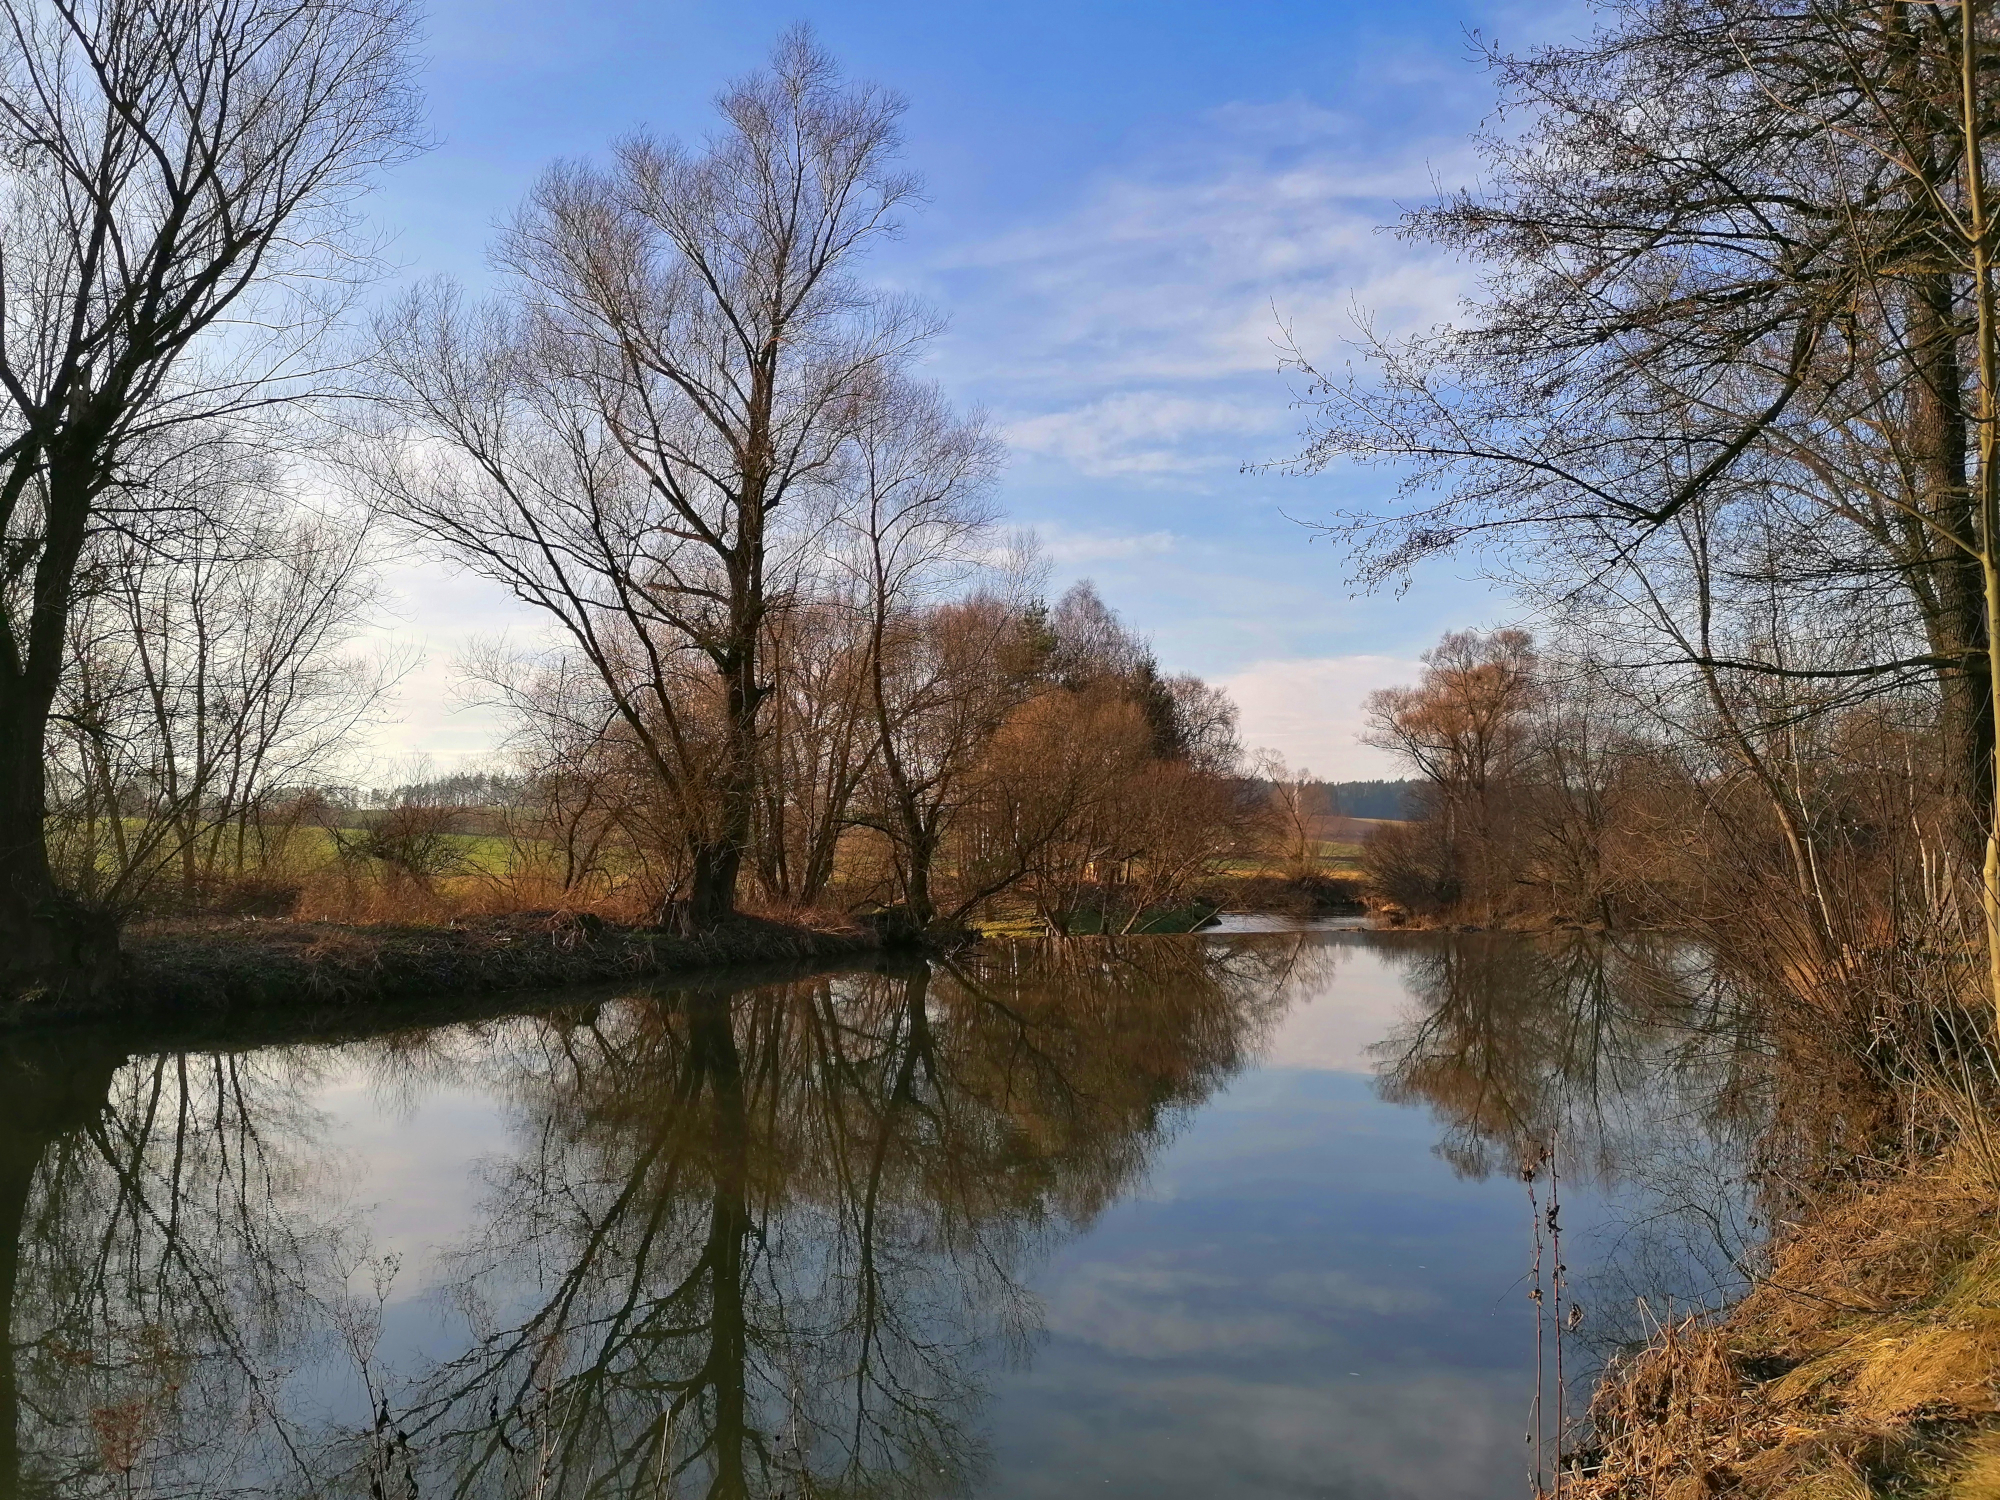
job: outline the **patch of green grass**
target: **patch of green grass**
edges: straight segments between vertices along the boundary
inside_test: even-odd
[[[447,836],[450,845],[467,867],[466,873],[476,873],[499,877],[513,872],[516,845],[511,839],[495,835],[452,834]]]
[[[1009,914],[975,920],[972,926],[982,937],[1031,939],[1046,936],[1046,927],[1040,918],[1032,915]]]

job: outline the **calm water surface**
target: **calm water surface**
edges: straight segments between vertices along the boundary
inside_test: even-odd
[[[1314,930],[997,947],[948,966],[570,999],[556,1007],[371,1036],[277,1041],[269,1020],[196,1051],[138,1051],[131,1037],[16,1039],[0,1057],[0,1290],[12,1309],[11,1356],[0,1370],[0,1496],[1147,1496],[1521,1497],[1537,1371],[1526,1153],[1555,1137],[1569,1297],[1583,1309],[1564,1351],[1572,1377],[1649,1307],[1719,1294],[1749,1228],[1737,1203],[1742,1063],[1686,955],[1660,945]]]

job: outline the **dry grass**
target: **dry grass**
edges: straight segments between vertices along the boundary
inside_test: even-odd
[[[1994,1186],[1975,1153],[1960,1150],[1913,1172],[1888,1176],[1825,1206],[1779,1245],[1769,1277],[1721,1321],[1684,1320],[1665,1327],[1645,1350],[1608,1374],[1592,1407],[1594,1440],[1562,1492],[1579,1500],[1679,1500],[1718,1495],[1774,1500],[1850,1500],[1889,1495],[1934,1496],[1942,1500],[2000,1500],[2000,1229]]]
[[[1328,873],[1304,874],[1282,873],[1216,874],[1198,885],[1193,895],[1199,902],[1233,913],[1246,911],[1300,916],[1357,914],[1363,910],[1360,885],[1353,879]]]
[[[358,872],[331,865],[298,881],[298,895],[290,913],[295,920],[352,924],[431,923],[557,909],[588,912],[607,921],[637,923],[646,919],[648,902],[634,886],[589,891],[565,890],[558,879],[520,871],[501,878],[483,874],[443,876],[424,881],[373,870]]]

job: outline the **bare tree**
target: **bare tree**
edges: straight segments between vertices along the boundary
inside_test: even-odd
[[[769,897],[798,906],[816,906],[836,876],[836,855],[849,822],[853,800],[875,763],[877,737],[868,704],[870,643],[866,614],[848,593],[831,591],[823,596],[797,600],[773,617],[765,651],[772,689],[761,741],[757,851],[758,876]]]
[[[1010,704],[1004,658],[1019,621],[1000,601],[924,618],[924,608],[978,565],[994,524],[985,496],[998,463],[999,447],[978,418],[958,420],[933,388],[901,382],[884,390],[853,443],[846,518],[853,535],[853,564],[866,599],[870,690],[881,770],[880,826],[897,848],[896,868],[904,902],[914,923],[927,927],[938,914],[930,877],[954,810],[963,805],[971,761]]]
[[[1367,700],[1369,727],[1363,741],[1398,755],[1427,778],[1444,817],[1446,843],[1455,851],[1462,878],[1488,921],[1494,915],[1496,884],[1504,877],[1498,847],[1504,840],[1503,822],[1511,810],[1509,795],[1522,769],[1529,744],[1529,717],[1541,693],[1532,638],[1522,630],[1504,629],[1485,634],[1470,631],[1449,633],[1423,656],[1425,671],[1418,687],[1377,690]]]
[[[108,910],[128,911],[174,871],[183,903],[204,896],[225,876],[239,877],[263,865],[264,812],[272,799],[325,779],[330,761],[394,680],[392,663],[348,651],[375,598],[366,527],[298,507],[264,454],[246,466],[228,456],[187,466],[174,488],[199,500],[168,545],[144,546],[127,535],[107,533],[85,555],[84,596],[70,616],[71,651],[50,743],[52,857],[72,890]]]
[[[1255,774],[1270,785],[1267,807],[1269,822],[1277,840],[1281,858],[1294,874],[1309,873],[1317,867],[1316,815],[1321,811],[1320,800],[1309,768],[1290,768],[1279,752],[1267,749],[1258,751],[1254,763]]]
[[[1529,128],[1487,138],[1490,184],[1409,216],[1405,229],[1482,264],[1486,283],[1456,325],[1402,340],[1366,339],[1381,378],[1317,380],[1309,397],[1319,412],[1302,467],[1345,457],[1406,463],[1412,505],[1349,520],[1374,577],[1468,539],[1517,538],[1524,570],[1566,606],[1629,590],[1661,629],[1636,669],[1671,661],[1701,676],[1710,709],[1724,717],[1746,677],[1810,685],[1824,714],[1916,690],[1931,698],[1951,808],[1933,834],[1956,863],[1984,888],[1994,1003],[2000,1003],[2000,833],[1994,752],[2000,659],[1990,648],[2000,616],[2000,453],[1993,390],[1999,366],[1987,193],[1994,23],[1990,7],[1882,5],[1843,0],[1774,7],[1747,0],[1633,0],[1603,6],[1600,30],[1579,44],[1490,59]],[[1734,651],[1705,611],[1716,583],[1763,592],[1818,637],[1784,659]],[[1690,608],[1668,622],[1654,569],[1675,550],[1711,574]],[[1760,728],[1729,732],[1751,766]],[[1804,842],[1793,832],[1795,874],[1810,885]],[[1792,794],[1765,777],[1781,819]]]
[[[129,527],[186,498],[153,492],[147,471],[190,430],[264,405],[312,374],[302,356],[331,311],[327,291],[352,278],[347,207],[375,169],[413,150],[417,104],[409,82],[411,17],[401,0],[336,0],[304,7],[271,0],[224,0],[198,5],[109,0],[46,4],[8,0],[0,15],[0,431],[0,978],[11,986],[92,983],[109,972],[114,935],[56,889],[45,840],[45,735],[71,653],[68,625],[79,563],[96,532]]]
[[[568,162],[549,169],[501,240],[497,255],[513,280],[508,305],[469,313],[449,288],[421,291],[383,326],[383,373],[398,430],[397,462],[373,475],[382,501],[440,549],[548,613],[604,681],[610,705],[665,784],[681,789],[690,871],[678,920],[702,928],[730,916],[754,823],[760,713],[771,687],[762,657],[769,615],[782,599],[787,523],[803,524],[879,385],[936,327],[913,305],[863,289],[852,277],[858,257],[893,229],[916,184],[895,165],[900,100],[869,87],[843,88],[832,61],[802,29],[779,42],[770,70],[730,86],[717,101],[724,128],[698,153],[639,134],[620,142],[607,169]]]
[[[981,857],[968,862],[969,887],[982,898],[1017,885],[1024,888],[1051,934],[1067,934],[1094,888],[1116,879],[1120,866],[1137,852],[1130,847],[1125,801],[1132,784],[1150,767],[1151,734],[1140,706],[1108,684],[1081,690],[1056,688],[1040,693],[1012,712],[993,739],[982,766],[983,797],[975,833]]]

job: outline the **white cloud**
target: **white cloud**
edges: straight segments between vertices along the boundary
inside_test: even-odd
[[[1216,681],[1229,692],[1241,711],[1241,736],[1246,747],[1276,749],[1293,768],[1305,767],[1328,781],[1403,777],[1408,771],[1385,752],[1359,744],[1356,737],[1365,724],[1363,704],[1369,691],[1412,682],[1422,667],[1417,661],[1384,655],[1364,654],[1331,657],[1260,661]]]
[[[1071,409],[1018,418],[1008,423],[1004,435],[1014,452],[1056,459],[1091,477],[1146,477],[1234,469],[1241,460],[1214,445],[1216,439],[1235,440],[1252,433],[1275,435],[1289,429],[1288,412],[1279,401],[1194,397],[1150,390],[1115,393]]]
[[[1418,141],[1388,148],[1341,115],[1303,103],[1231,106],[1205,114],[1190,130],[1161,138],[1131,167],[1090,180],[1069,210],[1054,220],[963,246],[933,264],[962,328],[944,362],[964,361],[963,376],[1000,413],[1019,452],[1066,461],[1087,477],[1185,478],[1274,455],[1293,424],[1277,369],[1284,327],[1315,357],[1336,362],[1359,310],[1385,332],[1425,326],[1451,316],[1467,283],[1465,271],[1444,255],[1378,232],[1399,210],[1472,171],[1463,143]]]
[[[1380,1064],[1374,1048],[1406,1021],[1413,1002],[1404,975],[1377,950],[1342,943],[1326,945],[1316,964],[1301,966],[1300,991],[1258,1048],[1265,1068],[1373,1075]]]
[[[1050,560],[1065,568],[1083,567],[1095,563],[1159,556],[1172,552],[1179,541],[1173,532],[1163,530],[1144,533],[1124,533],[1072,529],[1059,524],[1044,524],[1034,530]]]
[[[1052,1334],[1082,1342],[1127,1359],[1160,1360],[1200,1356],[1237,1358],[1304,1352],[1324,1344],[1325,1332],[1308,1319],[1393,1316],[1429,1310],[1437,1300],[1428,1292],[1379,1283],[1340,1268],[1284,1272],[1254,1278],[1185,1269],[1166,1261],[1135,1265],[1091,1259],[1069,1270],[1049,1299],[1047,1327]]]
[[[413,660],[398,684],[388,714],[357,749],[355,775],[365,780],[392,774],[395,763],[417,755],[430,757],[440,772],[448,772],[486,759],[503,740],[508,724],[495,708],[469,702],[458,668],[460,660],[478,640],[507,633],[530,634],[542,628],[535,612],[489,581],[432,560],[411,559],[385,568],[382,577],[392,613],[368,637],[387,649],[409,652]]]
[[[1244,1494],[1366,1496],[1371,1500],[1470,1500],[1503,1492],[1494,1479],[1519,1459],[1519,1378],[1477,1369],[1414,1369],[1371,1351],[1365,1380],[1335,1366],[1288,1381],[1282,1371],[1162,1373],[1155,1365],[1094,1367],[1064,1383],[1037,1372],[1020,1382],[1041,1397],[1031,1459],[1005,1471],[1008,1500],[1038,1500],[1101,1493],[1207,1496]],[[1107,1441],[1107,1434],[1143,1434],[1143,1442]]]
[[[1309,1350],[1319,1341],[1318,1333],[1278,1310],[1253,1311],[1243,1308],[1238,1280],[1164,1267],[1135,1267],[1090,1260],[1069,1273],[1049,1300],[1047,1327],[1053,1335],[1077,1340],[1124,1358],[1163,1359],[1221,1355],[1235,1358]]]

